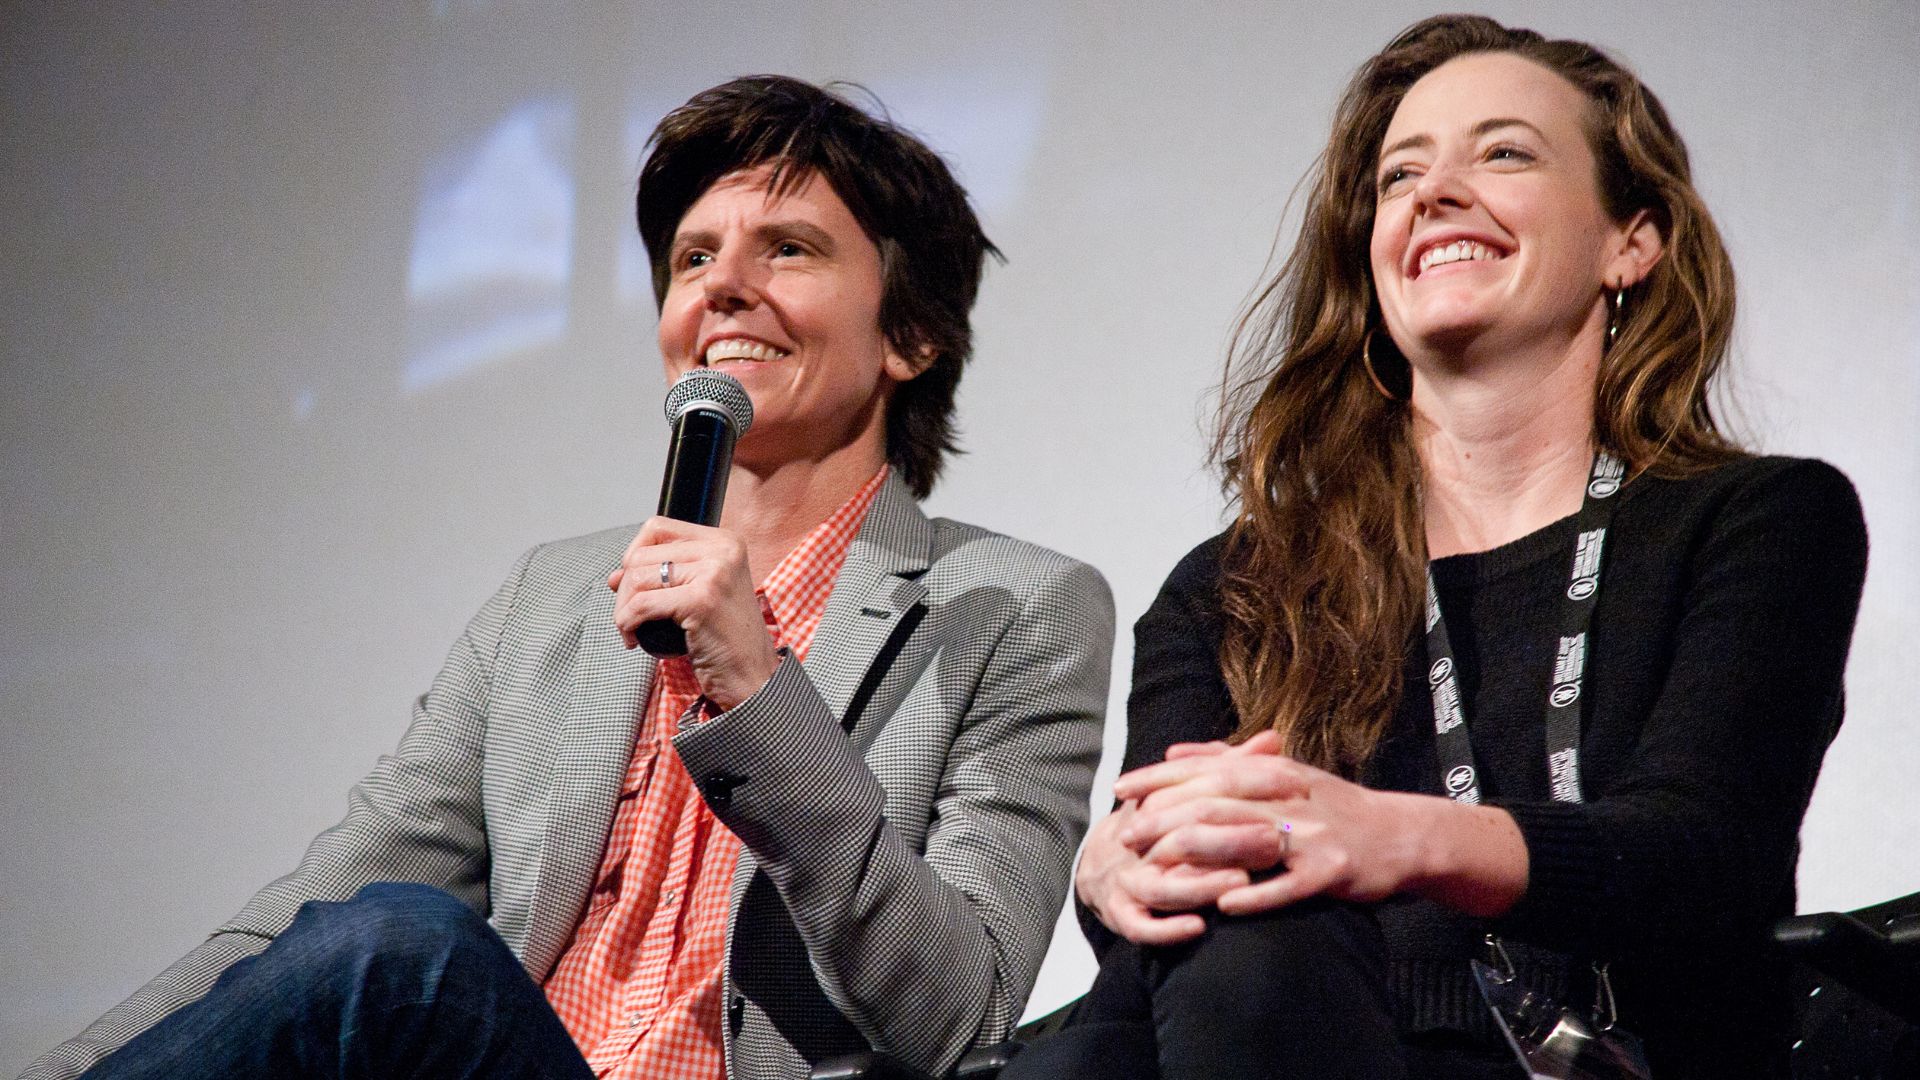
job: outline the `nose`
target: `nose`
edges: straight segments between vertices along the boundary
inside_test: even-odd
[[[701,277],[706,306],[714,311],[737,311],[752,307],[761,300],[756,266],[751,258],[741,253],[737,245],[728,245],[712,256],[712,260]]]
[[[1418,177],[1413,192],[1416,212],[1432,213],[1442,209],[1461,209],[1471,206],[1474,201],[1473,193],[1461,169],[1449,162],[1437,161]]]

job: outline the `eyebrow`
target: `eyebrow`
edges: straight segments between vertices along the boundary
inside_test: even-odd
[[[837,248],[831,236],[817,225],[802,219],[767,222],[755,226],[751,232],[752,239],[762,242],[767,242],[780,237],[792,237],[803,241],[819,250],[822,255],[831,256]],[[702,231],[676,233],[670,253],[675,257],[689,248],[710,248],[718,245],[720,237],[716,232]]]
[[[1478,138],[1496,130],[1507,127],[1521,127],[1530,131],[1544,142],[1548,141],[1544,133],[1534,124],[1520,118],[1507,117],[1486,119],[1474,125],[1470,132],[1473,137]],[[1433,143],[1432,136],[1419,134],[1403,139],[1383,149],[1379,157],[1383,159],[1403,150],[1430,147]]]

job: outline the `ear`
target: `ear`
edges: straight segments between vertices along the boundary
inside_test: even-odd
[[[897,382],[907,382],[925,372],[934,362],[938,355],[930,346],[922,346],[910,356],[903,356],[889,344],[884,360],[883,369],[888,377]]]
[[[1665,241],[1651,211],[1643,209],[1634,213],[1617,232],[1613,251],[1607,263],[1603,277],[1608,291],[1629,288],[1645,278],[1664,254]]]

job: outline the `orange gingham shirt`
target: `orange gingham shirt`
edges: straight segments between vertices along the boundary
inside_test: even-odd
[[[681,718],[699,701],[699,688],[686,657],[659,661],[647,707],[586,915],[543,990],[597,1076],[614,1080],[714,1080],[725,1075],[722,1026],[728,898],[741,843],[709,810],[670,742]],[[846,554],[889,470],[885,466],[850,499],[817,527],[776,566],[756,591],[773,642],[803,660]]]

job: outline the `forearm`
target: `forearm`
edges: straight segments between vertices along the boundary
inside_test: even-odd
[[[680,736],[675,746],[718,817],[739,836],[775,885],[806,946],[811,967],[830,1001],[875,1046],[924,1069],[945,1068],[971,1045],[1004,1037],[1018,1017],[1065,892],[1066,868],[1085,821],[1085,797],[1097,748],[1097,713],[1069,721],[1055,745],[1021,747],[1017,785],[1011,761],[971,756],[955,737],[925,853],[882,813],[888,797],[800,666],[788,658],[763,690],[737,709]],[[1017,791],[1017,803],[993,794],[1000,786]],[[1047,726],[1035,718],[1027,734],[1043,733]]]
[[[1413,868],[1405,891],[1477,917],[1495,917],[1506,913],[1526,894],[1530,859],[1522,832],[1512,816],[1500,807],[1464,804],[1436,796],[1394,793],[1386,796],[1399,803],[1409,824],[1407,857]]]

